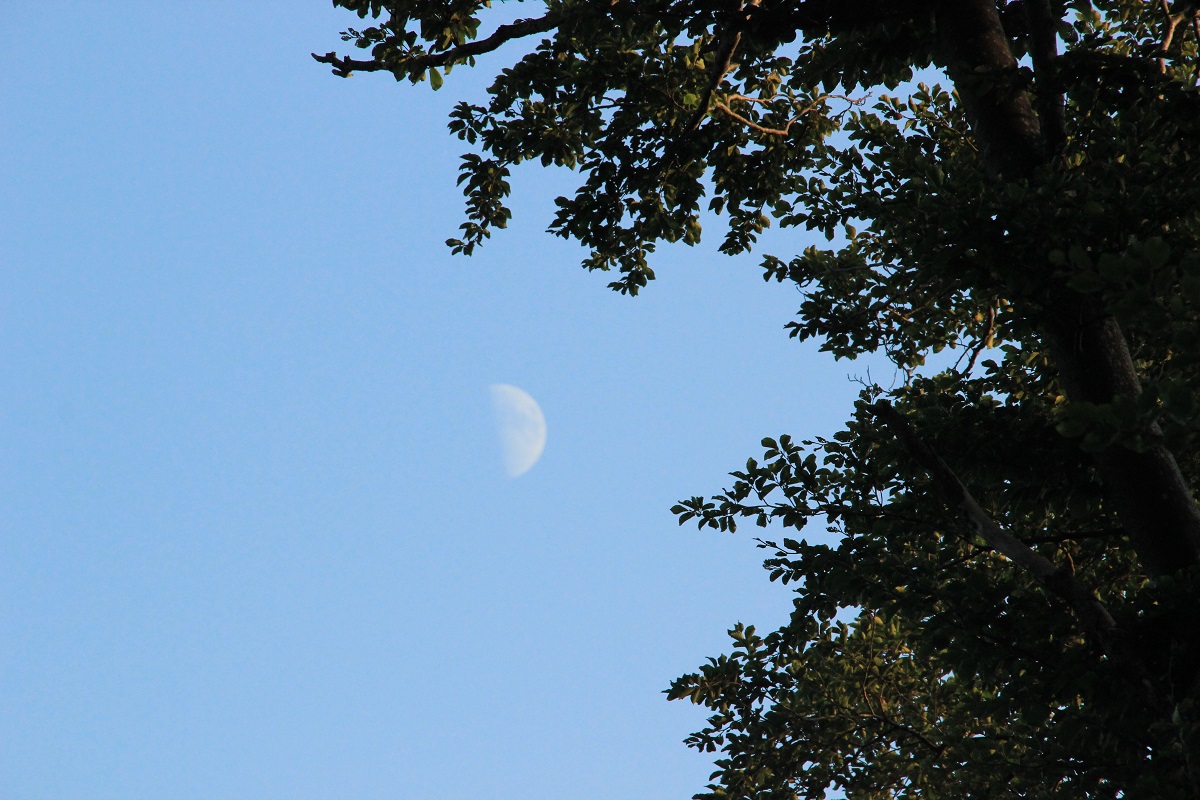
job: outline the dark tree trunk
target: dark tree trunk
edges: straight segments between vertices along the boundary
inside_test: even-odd
[[[1045,164],[1058,142],[1047,143],[1028,93],[1013,82],[1017,67],[994,0],[942,0],[936,12],[940,56],[959,94],[987,167],[1000,178],[1025,176]],[[1149,575],[1158,577],[1200,563],[1200,512],[1172,454],[1162,442],[1159,430],[1152,428],[1144,432],[1151,443],[1142,452],[1115,445],[1097,456],[1097,465],[1109,499]],[[1100,404],[1140,393],[1142,387],[1124,336],[1117,322],[1094,302],[1062,286],[1053,297],[1040,299],[1047,312],[1042,334],[1070,399]],[[1059,113],[1048,107],[1043,113]]]

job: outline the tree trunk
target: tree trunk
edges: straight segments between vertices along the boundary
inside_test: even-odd
[[[936,16],[940,57],[956,87],[987,167],[1000,179],[1027,175],[1046,164],[1049,151],[1028,93],[1012,83],[1017,67],[994,0],[941,0]],[[1200,563],[1200,512],[1172,454],[1161,441],[1161,432],[1153,428],[1145,432],[1152,443],[1140,452],[1116,445],[1097,455],[1097,466],[1108,497],[1148,574],[1158,577]],[[1063,287],[1043,303],[1048,313],[1042,329],[1049,353],[1070,399],[1100,404],[1110,403],[1120,396],[1136,396],[1142,388],[1124,336],[1117,322],[1094,301]]]

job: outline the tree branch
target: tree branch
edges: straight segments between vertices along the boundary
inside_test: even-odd
[[[970,358],[966,369],[963,374],[968,376],[975,367],[979,357],[984,350],[993,346],[996,326],[997,309],[993,306],[989,306],[987,314],[987,324],[984,332],[970,352]],[[957,361],[954,368],[957,368]]]
[[[1191,21],[1193,30],[1199,46],[1200,46],[1200,12],[1196,12],[1193,16]],[[1192,78],[1192,84],[1194,88],[1200,80],[1200,59],[1197,59]]]
[[[1152,422],[1142,431],[1149,445],[1140,451],[1116,445],[1094,454],[1108,499],[1124,527],[1145,570],[1152,576],[1165,575],[1200,563],[1200,515],[1189,483],[1183,475],[1157,424]],[[1120,397],[1136,398],[1142,391],[1141,381],[1119,322],[1089,304],[1094,301],[1082,297],[1058,300],[1045,326],[1046,342],[1069,399],[1105,405]]]
[[[757,7],[762,0],[749,0],[738,5],[737,13],[739,17],[723,24],[717,35],[716,49],[713,67],[697,108],[682,127],[678,128],[666,145],[664,152],[655,169],[660,174],[672,167],[686,139],[699,127],[711,108],[714,94],[731,68],[742,36],[742,30],[748,20],[747,10]],[[762,132],[776,134],[777,130],[759,128]],[[739,117],[744,122],[754,127],[754,123]],[[726,105],[724,111],[733,114]]]
[[[1053,13],[1048,0],[1026,0],[1024,7],[1031,40],[1031,53],[1037,86],[1036,104],[1042,135],[1049,153],[1060,154],[1065,150],[1067,143],[1064,94],[1058,71],[1058,59],[1056,26],[1059,20]]]
[[[994,0],[943,0],[935,5],[939,62],[943,63],[961,98],[961,104],[977,140],[984,164],[990,173],[1011,178],[1027,175],[1045,162],[1046,148],[1039,120],[1028,95],[1016,80],[1018,67]]]
[[[734,111],[729,105],[730,101],[741,101],[766,105],[772,103],[774,99],[759,98],[738,94],[732,94],[725,100],[717,100],[712,102],[712,107],[720,110],[732,118],[752,129],[765,134],[785,137],[789,134],[791,126],[804,116],[817,108],[821,102],[831,99],[839,99],[844,100],[851,105],[860,105],[864,100],[837,94],[825,94],[814,97],[812,101],[799,110],[782,128],[772,128],[761,125]]]
[[[335,50],[322,55],[310,53],[317,62],[327,64],[333,67],[332,73],[339,77],[348,78],[354,71],[369,72],[387,70],[386,66],[376,61],[368,61],[353,59],[349,57],[339,57]]]
[[[1047,164],[1047,142],[1027,92],[1007,78],[1018,68],[994,0],[943,0],[935,6],[940,56],[957,88],[989,173],[1009,178],[1029,175]],[[1150,443],[1143,452],[1115,446],[1098,453],[1096,458],[1105,489],[1147,572],[1153,576],[1165,575],[1200,563],[1200,510],[1174,457],[1156,430],[1150,429]],[[1141,390],[1140,379],[1121,328],[1092,297],[1080,295],[1063,286],[1051,286],[1037,302],[1046,309],[1043,330],[1051,357],[1072,400],[1106,404],[1121,396],[1136,396]],[[1196,0],[1186,0],[1189,9]]]
[[[1104,651],[1111,656],[1116,655],[1118,633],[1116,624],[1106,607],[1075,576],[1072,569],[1058,567],[1001,527],[985,512],[956,475],[931,446],[922,439],[904,417],[887,400],[880,400],[869,407],[870,412],[887,427],[907,451],[928,473],[947,500],[957,507],[974,530],[991,546],[1015,563],[1070,606],[1086,629],[1093,634]]]
[[[396,63],[389,65],[376,60],[359,60],[339,56],[332,51],[324,55],[311,54],[315,60],[332,66],[334,75],[347,78],[353,71],[390,71],[394,73],[402,69],[405,74],[419,73],[428,69],[461,62],[478,55],[490,52],[515,39],[550,31],[559,25],[565,15],[560,11],[552,11],[541,17],[518,20],[512,23],[500,26],[489,36],[454,47],[444,51],[407,58],[401,57]]]
[[[1172,10],[1167,0],[1160,0],[1160,7],[1165,18],[1166,26],[1158,51],[1158,63],[1160,72],[1165,75],[1167,71],[1167,57],[1170,53],[1179,26],[1195,16],[1196,11],[1194,2],[1186,2],[1178,3],[1182,8],[1176,12]]]
[[[710,108],[714,93],[730,70],[742,35],[742,29],[746,21],[746,9],[758,6],[761,0],[750,0],[739,8],[742,17],[723,26],[718,36],[716,56],[710,78],[697,109],[683,130],[683,135],[687,135],[696,129]]]
[[[788,136],[791,126],[797,119],[788,120],[786,124],[783,128],[769,128],[758,124],[734,111],[723,101],[718,100],[713,105],[713,107],[722,111],[735,120],[754,130],[764,134],[784,137]]]

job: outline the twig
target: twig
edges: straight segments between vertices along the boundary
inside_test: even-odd
[[[713,67],[697,108],[684,125],[678,128],[665,148],[663,155],[653,169],[655,174],[660,175],[672,167],[685,141],[700,125],[712,106],[713,95],[732,67],[734,57],[741,41],[742,29],[748,18],[746,9],[758,6],[761,0],[750,0],[739,5],[740,19],[730,21],[723,26],[718,34],[717,45]]]
[[[997,313],[995,307],[989,307],[987,317],[987,327],[978,344],[973,348],[969,362],[966,369],[965,374],[969,375],[973,370],[979,357],[985,349],[989,348],[993,345],[995,330],[995,323]]]
[[[730,70],[742,37],[742,28],[747,18],[746,9],[758,6],[761,0],[750,0],[740,6],[741,19],[730,22],[723,26],[718,38],[716,55],[710,77],[698,107],[683,130],[684,135],[689,134],[698,127],[702,119],[709,111],[714,93]]]
[[[714,103],[714,107],[722,111],[734,119],[752,129],[765,134],[787,137],[791,127],[799,118],[790,119],[783,128],[769,128],[758,124],[732,110],[726,102],[718,100]]]
[[[791,126],[804,116],[813,111],[825,100],[834,99],[841,99],[852,105],[862,104],[863,100],[837,94],[827,94],[816,96],[798,112],[796,116],[789,120],[783,128],[771,128],[763,126],[732,110],[728,103],[732,101],[742,101],[752,103],[768,104],[773,102],[773,98],[759,98],[738,94],[732,94],[726,99],[713,102],[713,106],[752,129],[768,135],[788,136]]]

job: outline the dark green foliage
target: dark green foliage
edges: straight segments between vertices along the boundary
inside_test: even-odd
[[[832,787],[852,798],[1197,798],[1200,794],[1200,522],[1192,493],[1200,474],[1200,110],[1197,3],[1124,0],[796,0],[547,0],[528,3],[530,19],[497,27],[480,0],[336,1],[373,23],[344,35],[371,58],[319,56],[337,72],[382,71],[438,89],[444,73],[508,45],[486,105],[458,104],[450,130],[475,149],[462,160],[468,219],[452,247],[467,254],[508,220],[509,169],[531,160],[580,172],[579,192],[560,199],[550,231],[588,246],[587,269],[617,271],[612,288],[635,295],[653,278],[648,257],[661,242],[697,243],[704,208],[724,218],[723,252],[745,254],[770,224],[820,232],[831,245],[762,258],[764,279],[799,286],[804,300],[787,331],[844,359],[881,351],[909,378],[898,388],[867,387],[845,430],[828,439],[769,439],[723,493],[677,504],[679,521],[731,532],[743,521],[781,532],[764,542],[770,576],[797,588],[791,623],[767,636],[736,626],[732,652],[675,681],[668,694],[706,706],[713,716],[688,744],[721,755],[706,798],[820,798]],[[881,420],[884,398],[902,412],[909,438]],[[949,351],[951,368],[926,370],[929,355]],[[824,546],[800,537],[809,523],[825,528]],[[1078,589],[1105,609],[1090,617]],[[947,472],[929,468],[933,451]]]

